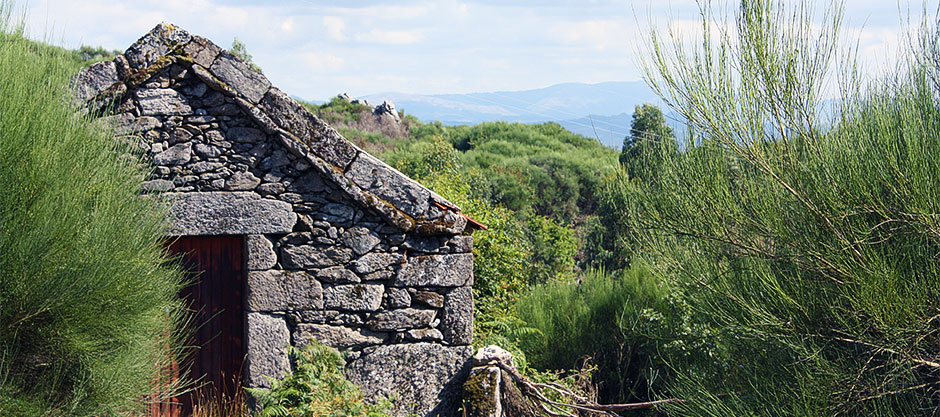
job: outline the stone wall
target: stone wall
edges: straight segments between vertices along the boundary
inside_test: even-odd
[[[367,398],[396,397],[399,414],[450,415],[456,408],[456,399],[472,349],[472,238],[468,235],[467,220],[457,207],[355,147],[235,57],[205,39],[162,23],[114,60],[96,64],[75,77],[77,101],[93,112],[104,112],[104,119],[151,160],[155,168],[142,187],[146,193],[159,193],[172,207],[173,235],[247,234],[247,386],[267,387],[266,375],[279,377],[289,370],[286,345],[302,346],[312,339],[349,352],[346,375],[362,387]]]

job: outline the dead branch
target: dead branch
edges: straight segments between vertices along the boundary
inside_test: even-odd
[[[510,377],[517,386],[521,387],[521,392],[532,401],[536,403],[548,414],[554,417],[563,416],[574,416],[558,407],[566,407],[571,409],[590,412],[612,417],[619,417],[613,411],[626,411],[652,408],[666,404],[683,402],[686,400],[675,398],[639,403],[619,404],[597,404],[557,384],[543,384],[531,382],[512,367],[502,363],[495,364]],[[577,404],[555,401],[548,398],[538,388],[550,389],[566,397],[576,400]],[[560,413],[549,410],[549,405],[554,406]]]

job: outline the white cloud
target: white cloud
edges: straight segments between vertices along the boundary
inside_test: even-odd
[[[282,31],[287,32],[292,32],[294,28],[294,22],[293,18],[289,17],[283,21],[281,25],[281,27]]]
[[[344,41],[348,39],[345,33],[346,29],[346,25],[344,20],[337,16],[324,16],[322,19],[323,24],[330,39],[338,41]]]
[[[413,19],[426,16],[430,10],[428,6],[370,6],[359,8],[345,8],[333,9],[340,11],[345,15],[385,20],[398,20]]]
[[[857,52],[861,64],[869,66],[876,73],[894,69],[897,64],[903,43],[911,33],[909,28],[872,27],[872,28],[849,28],[843,40],[858,46]]]
[[[633,31],[632,25],[625,19],[603,19],[572,22],[562,22],[556,26],[554,33],[563,43],[571,45],[578,45],[600,51],[622,48],[628,44],[629,36]]]
[[[342,68],[345,60],[342,58],[329,53],[306,52],[299,55],[301,61],[304,65],[304,69],[320,72],[335,71]]]
[[[512,65],[508,60],[504,59],[499,59],[483,58],[479,60],[481,65],[489,69],[494,70],[512,70]]]
[[[639,76],[638,59],[630,45],[647,39],[646,23],[661,23],[658,28],[679,30],[684,38],[700,46],[702,28],[697,9],[690,0],[671,0],[667,6],[660,0],[561,1],[529,0],[508,2],[504,0],[412,0],[394,5],[373,5],[367,2],[341,2],[322,0],[248,2],[243,0],[141,0],[118,2],[111,0],[29,0],[29,23],[36,38],[49,33],[53,42],[74,48],[82,43],[122,50],[161,21],[169,21],[226,47],[236,35],[243,42],[274,83],[290,93],[317,100],[344,91],[366,94],[394,89],[412,92],[435,93],[528,89],[568,81],[595,82],[616,79],[635,79]],[[904,31],[886,16],[895,14],[896,5],[881,6],[879,0],[854,0],[846,15],[874,26],[857,30],[861,58],[885,64],[904,42]],[[707,30],[716,32],[723,26],[713,23]],[[849,30],[859,26],[846,24]]]
[[[362,42],[370,42],[383,44],[398,45],[412,44],[420,42],[425,37],[418,31],[385,31],[377,29],[374,29],[367,32],[355,35],[355,40]]]

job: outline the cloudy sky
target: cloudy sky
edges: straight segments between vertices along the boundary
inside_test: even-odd
[[[26,8],[31,35],[71,48],[83,44],[123,50],[160,21],[171,22],[228,48],[235,37],[242,41],[273,83],[293,95],[320,101],[344,91],[356,96],[389,91],[428,94],[532,89],[563,82],[629,81],[642,79],[637,53],[642,50],[642,36],[650,30],[650,21],[657,27],[694,27],[698,8],[691,0],[427,0],[372,2],[361,0],[330,1],[316,0],[271,1],[223,0],[30,0]],[[883,65],[893,55],[904,27],[901,16],[910,7],[918,11],[923,3],[909,0],[846,0],[846,27],[851,37],[858,40],[861,57]]]

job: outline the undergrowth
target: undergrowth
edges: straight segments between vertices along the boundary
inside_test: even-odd
[[[318,343],[313,342],[301,349],[290,347],[289,353],[294,363],[294,370],[282,380],[272,379],[272,389],[246,389],[256,398],[259,410],[257,417],[387,417],[392,404],[386,399],[373,404],[366,404],[358,387],[346,379],[342,372],[346,362],[337,350]]]

